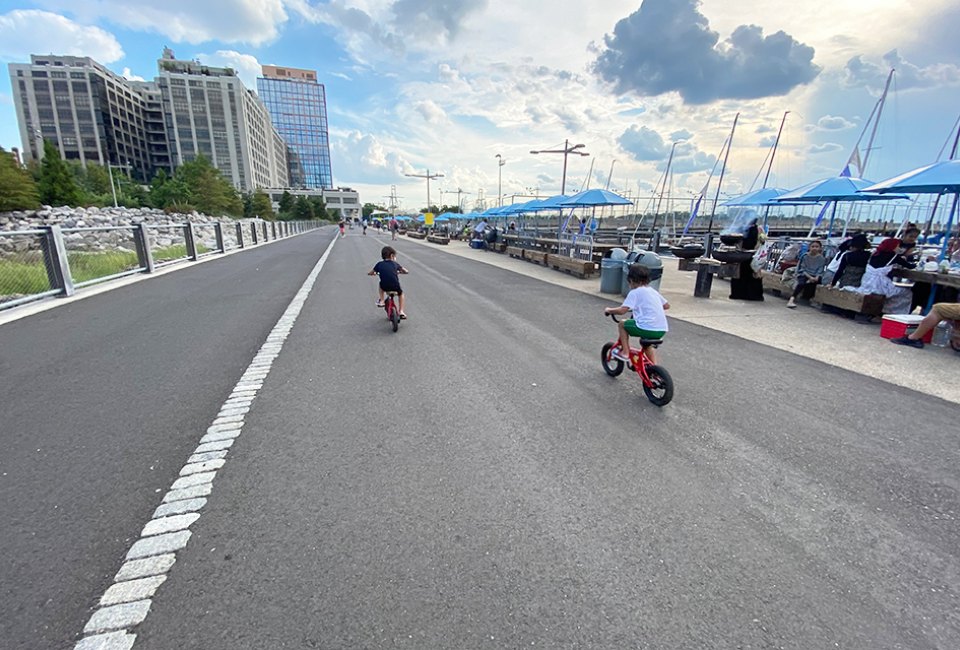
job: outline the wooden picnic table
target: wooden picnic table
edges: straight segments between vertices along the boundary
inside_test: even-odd
[[[893,275],[918,282],[928,283],[932,285],[937,285],[951,287],[960,289],[960,275],[946,273],[932,272],[895,267],[893,270]]]

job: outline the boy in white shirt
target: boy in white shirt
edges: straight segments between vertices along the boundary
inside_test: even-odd
[[[659,292],[649,286],[650,280],[649,268],[635,263],[629,267],[627,280],[631,290],[620,307],[610,307],[605,309],[605,314],[623,315],[629,311],[633,313],[633,319],[620,321],[619,328],[620,354],[625,358],[629,358],[629,340],[631,335],[647,340],[661,340],[668,330],[665,310],[669,308],[669,303]],[[652,363],[656,364],[656,355],[655,348],[651,346],[644,346],[644,350]]]

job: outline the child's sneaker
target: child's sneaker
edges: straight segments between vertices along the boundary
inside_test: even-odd
[[[383,301],[379,300],[377,300],[376,303],[376,307],[379,308],[383,308],[384,306],[384,305]]]

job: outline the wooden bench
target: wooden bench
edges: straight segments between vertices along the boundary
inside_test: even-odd
[[[486,246],[487,250],[494,252],[501,253],[505,252],[507,248],[506,242],[495,242],[493,243],[487,242]]]
[[[511,257],[519,259],[523,259],[524,255],[524,251],[522,248],[508,245],[506,249],[506,253]]]
[[[407,232],[407,236],[411,238],[418,239],[422,240],[426,238],[426,234],[411,230]]]
[[[539,265],[548,266],[547,259],[549,254],[539,250],[524,249],[523,254],[523,259],[525,260]]]
[[[596,271],[596,264],[592,261],[588,261],[552,254],[547,254],[547,265],[556,270],[564,271],[581,278],[585,278],[593,275]]]
[[[824,306],[830,306],[868,316],[881,316],[885,298],[882,294],[863,294],[818,284],[815,295],[814,300]]]
[[[793,291],[793,286],[791,282],[783,282],[782,277],[782,273],[777,273],[773,271],[761,271],[761,276],[763,288],[770,291],[774,294],[780,296],[789,297]]]
[[[442,245],[449,245],[449,238],[445,236],[439,235],[427,235],[427,241],[430,242]]]

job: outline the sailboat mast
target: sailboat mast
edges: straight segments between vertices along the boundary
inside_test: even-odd
[[[667,186],[667,181],[671,172],[672,161],[677,144],[677,142],[674,142],[671,149],[664,175],[664,181],[661,190],[659,199],[657,204],[651,229],[651,234],[655,229],[657,224],[657,220]]]
[[[731,131],[728,140],[726,152],[725,152],[723,165],[721,169],[721,173],[719,178],[715,197],[708,226],[708,235],[712,230],[712,226],[715,217],[715,213],[724,176],[735,130],[740,113],[738,112],[735,117]]]
[[[761,190],[767,187],[769,176],[771,172],[774,159],[779,143],[784,127],[786,118],[790,111],[786,111],[783,116],[773,147],[763,183]]]
[[[858,171],[862,177],[865,173],[866,166],[873,148],[873,144],[878,128],[889,89],[895,70],[892,68],[888,76],[883,93],[878,101],[876,120],[874,121],[871,133],[863,159],[861,168]]]

